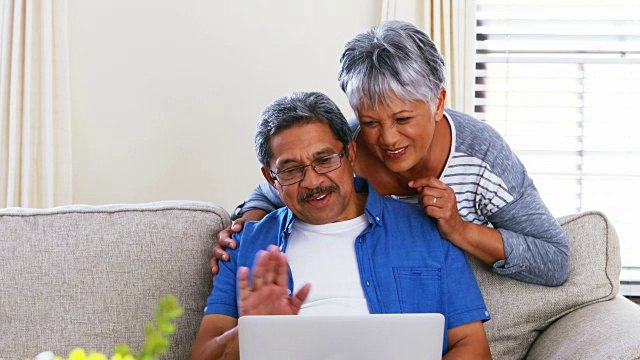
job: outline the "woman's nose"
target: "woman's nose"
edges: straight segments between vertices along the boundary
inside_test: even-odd
[[[398,138],[398,135],[397,130],[389,126],[381,127],[379,139],[382,144],[387,146],[391,146],[395,144]]]

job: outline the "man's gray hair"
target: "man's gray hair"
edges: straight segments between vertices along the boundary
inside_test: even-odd
[[[256,152],[259,161],[265,168],[270,168],[270,161],[273,154],[270,145],[270,138],[284,130],[297,126],[315,123],[323,123],[328,125],[336,139],[343,144],[345,154],[349,157],[348,146],[351,140],[351,130],[346,119],[336,104],[327,96],[319,92],[295,92],[289,95],[276,99],[263,111],[257,124],[255,139]]]
[[[338,78],[342,89],[347,96],[351,106],[356,113],[361,107],[376,109],[379,101],[388,106],[390,95],[394,95],[399,99],[405,101],[426,101],[433,113],[440,90],[445,86],[445,75],[444,60],[433,42],[426,33],[408,22],[388,21],[373,27],[370,31],[358,35],[346,44],[340,60],[341,66]]]

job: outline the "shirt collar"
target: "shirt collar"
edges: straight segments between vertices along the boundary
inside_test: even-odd
[[[381,219],[383,215],[383,200],[382,196],[378,194],[368,180],[363,178],[358,177],[354,177],[354,185],[356,192],[361,193],[369,192],[368,193],[367,201],[365,205],[365,214],[370,222],[371,223],[377,225],[381,225]]]

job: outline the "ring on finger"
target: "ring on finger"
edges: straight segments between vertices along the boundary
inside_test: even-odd
[[[432,206],[436,206],[437,198],[438,197],[434,197],[432,202]]]

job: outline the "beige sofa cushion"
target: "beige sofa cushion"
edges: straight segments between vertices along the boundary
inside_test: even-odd
[[[171,201],[139,205],[71,206],[45,210],[13,209],[0,210],[0,359],[21,359],[34,356],[45,349],[66,356],[70,350],[78,346],[111,354],[115,345],[126,342],[136,351],[140,350],[143,339],[144,324],[153,320],[158,298],[174,293],[186,311],[177,321],[177,332],[173,337],[170,359],[183,360],[189,357],[191,345],[201,321],[203,308],[212,286],[209,262],[216,233],[229,224],[228,213],[218,206],[202,202]]]
[[[568,237],[570,252],[571,273],[566,283],[559,287],[549,287],[525,284],[493,273],[489,267],[470,257],[471,262],[492,317],[485,325],[494,359],[523,359],[538,335],[556,319],[573,310],[592,303],[612,299],[619,292],[620,254],[618,239],[613,227],[605,216],[599,212],[586,212],[581,214],[560,218],[559,221]]]
[[[640,360],[640,307],[631,301],[619,294],[611,300],[599,302],[576,310],[564,316],[555,322],[540,335],[527,354],[527,359],[538,360]]]

